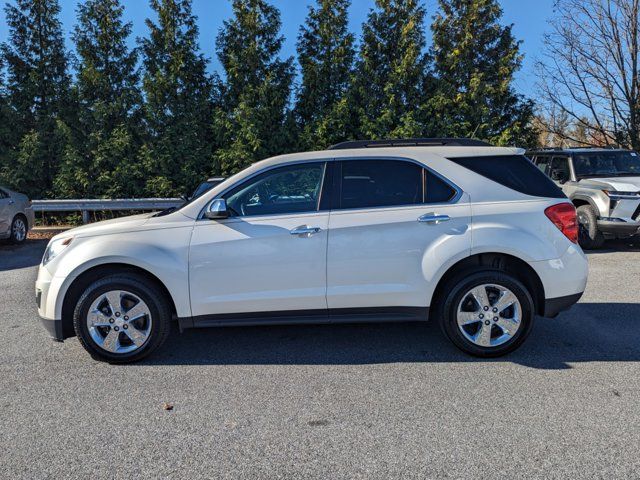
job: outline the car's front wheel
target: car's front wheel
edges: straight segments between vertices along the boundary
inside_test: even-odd
[[[469,354],[482,357],[497,357],[513,351],[522,344],[532,329],[534,318],[534,305],[531,294],[521,282],[511,275],[500,271],[487,270],[474,273],[466,272],[452,279],[444,290],[445,296],[436,309],[440,324],[447,337],[459,348]]]
[[[170,331],[171,310],[163,294],[158,287],[143,277],[136,274],[113,274],[91,283],[80,297],[76,305],[73,318],[75,331],[83,347],[97,360],[113,363],[128,363],[140,360],[150,354],[164,343]]]
[[[577,208],[577,218],[579,226],[579,244],[584,249],[596,249],[602,247],[605,240],[603,234],[599,231],[597,223],[597,214],[594,208],[590,205],[582,205]]]

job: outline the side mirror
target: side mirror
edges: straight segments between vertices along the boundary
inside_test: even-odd
[[[229,217],[229,210],[228,212],[225,199],[214,199],[210,204],[205,212],[205,217],[209,219],[215,220],[224,219]]]

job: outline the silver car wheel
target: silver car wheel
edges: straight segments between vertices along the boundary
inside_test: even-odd
[[[138,296],[130,292],[122,290],[112,290],[100,295],[91,305],[87,315],[86,322],[89,333],[96,345],[110,353],[122,354],[134,351],[142,347],[148,340],[152,325],[152,318],[150,310],[146,303]]]
[[[27,232],[27,228],[23,219],[19,217],[14,220],[12,230],[12,234],[14,239],[18,242],[22,242],[26,237]]]
[[[467,292],[462,298],[457,308],[457,322],[459,330],[467,340],[480,347],[495,347],[503,344],[513,338],[521,327],[522,309],[520,302],[514,293],[504,286],[493,284],[484,284],[475,287]]]

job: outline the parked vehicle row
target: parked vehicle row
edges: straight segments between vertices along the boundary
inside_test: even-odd
[[[587,250],[601,247],[606,239],[634,237],[640,235],[640,157],[637,152],[620,149],[571,148],[573,149],[550,149],[528,152],[527,154],[538,167],[542,171],[561,187],[563,191],[576,207],[580,230],[580,245]]]
[[[34,212],[29,198],[25,195],[15,192],[0,186],[0,239],[8,239],[11,243],[20,244],[26,240],[28,231],[34,226]]]
[[[587,261],[578,244],[576,210],[559,188],[524,156],[524,150],[496,147],[469,139],[414,139],[397,141],[348,142],[324,151],[285,155],[258,162],[174,211],[140,215],[83,226],[56,236],[49,243],[39,269],[35,290],[39,313],[48,332],[59,341],[74,335],[95,359],[117,363],[134,362],[151,353],[167,339],[173,317],[182,329],[234,325],[437,320],[448,338],[466,353],[485,357],[503,355],[520,346],[531,330],[535,315],[553,317],[579,300],[587,281]]]

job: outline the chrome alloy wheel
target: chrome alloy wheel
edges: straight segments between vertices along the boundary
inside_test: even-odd
[[[457,308],[457,326],[465,338],[474,344],[483,347],[495,347],[503,344],[511,339],[518,331],[521,326],[522,308],[518,299],[512,291],[500,285],[492,284],[484,284],[475,287],[466,293],[462,298]]]
[[[151,331],[152,319],[149,307],[142,299],[133,293],[122,290],[112,290],[100,295],[90,306],[86,320],[88,330],[93,341],[101,348],[112,353],[128,353],[138,349],[148,340]]]
[[[15,219],[13,223],[12,232],[14,239],[18,242],[22,242],[26,237],[27,232],[27,228],[25,223],[23,219],[19,217]]]

